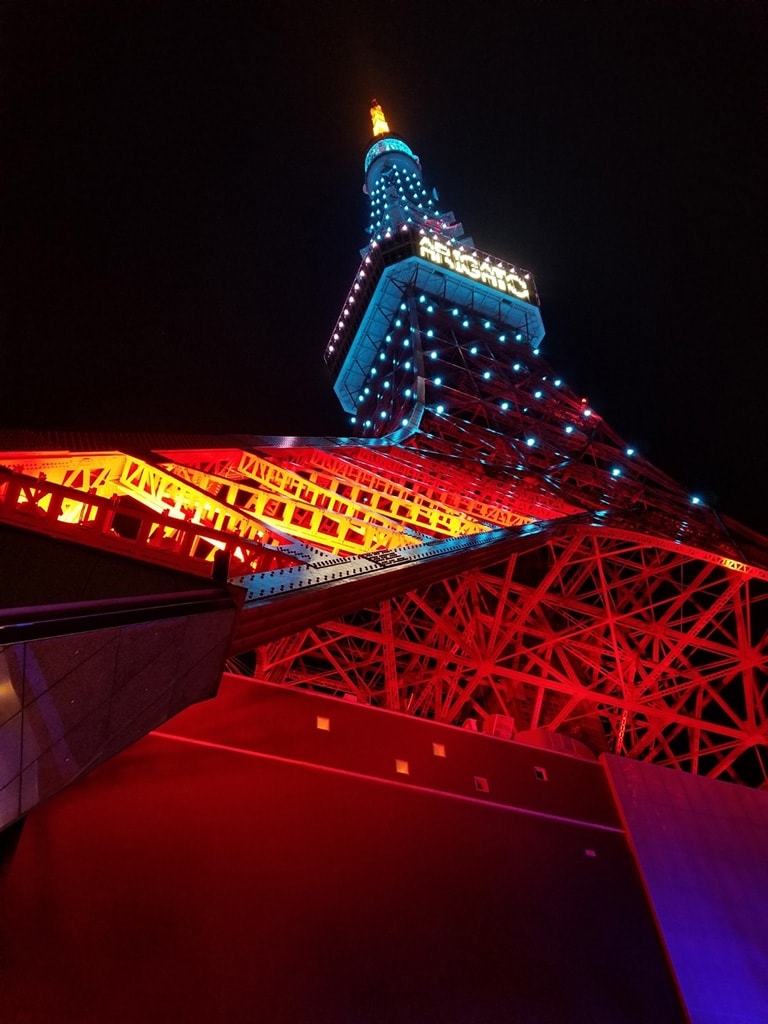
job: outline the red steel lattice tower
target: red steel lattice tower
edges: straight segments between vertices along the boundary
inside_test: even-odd
[[[480,251],[423,183],[419,158],[389,127],[374,101],[374,137],[365,159],[365,183],[370,202],[370,239],[324,354],[337,396],[350,419],[352,438],[308,439],[135,437],[116,444],[95,437],[56,439],[33,448],[18,441],[0,457],[0,517],[4,522],[164,565],[209,575],[214,562],[247,592],[232,640],[230,668],[284,685],[308,687],[397,711],[567,749],[577,744],[761,787],[768,783],[768,541],[704,505],[632,449],[548,366],[539,352],[544,330],[532,274]]]
[[[478,250],[451,212],[440,211],[423,185],[419,159],[388,127],[374,100],[374,139],[365,159],[366,191],[370,199],[370,241],[325,353],[337,395],[365,446],[291,459],[295,471],[330,476],[357,491],[358,500],[387,515],[415,500],[422,509],[396,549],[378,555],[395,571],[430,551],[445,534],[468,538],[465,554],[416,587],[405,586],[377,603],[282,639],[260,650],[259,669],[271,679],[329,687],[398,710],[493,729],[546,730],[580,739],[592,746],[720,777],[766,783],[767,562],[765,541],[710,510],[622,442],[592,409],[564,383],[539,355],[543,327],[532,275]]]

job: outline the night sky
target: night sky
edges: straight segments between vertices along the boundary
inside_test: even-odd
[[[0,112],[3,122],[0,233],[1,428],[334,434],[347,432],[320,357],[365,243],[366,205],[361,189],[370,97],[379,98],[392,126],[420,156],[426,179],[484,250],[534,271],[547,332],[542,354],[632,445],[720,510],[768,533],[766,292],[766,10],[759,2],[467,3],[401,2],[313,4],[139,0],[0,0]]]

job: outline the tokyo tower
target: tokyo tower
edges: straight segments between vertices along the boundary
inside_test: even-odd
[[[389,708],[487,730],[548,731],[550,743],[568,735],[590,746],[703,774],[766,785],[766,708],[768,548],[764,539],[708,508],[635,452],[545,362],[540,352],[544,329],[532,274],[481,251],[423,182],[418,156],[390,130],[377,102],[371,109],[374,137],[365,159],[365,190],[370,201],[369,242],[324,354],[338,398],[360,440],[283,454],[280,464],[304,479],[314,534],[328,530],[332,552],[359,558],[361,577],[373,560],[370,599],[359,581],[363,609],[316,624],[260,649],[258,666],[270,679],[289,684],[303,681]]]
[[[0,432],[0,872],[2,883],[0,1014],[9,1019],[370,1021],[425,1020],[765,1021],[768,883],[768,541],[692,496],[620,438],[542,357],[543,319],[532,273],[481,250],[424,182],[419,159],[374,103],[364,170],[369,239],[325,349],[325,362],[351,431],[343,438]]]
[[[95,550],[130,565],[198,577],[197,603],[224,602],[226,629],[210,647],[208,675],[186,691],[148,684],[118,722],[100,705],[77,712],[97,716],[79,756],[24,798],[24,765],[9,768],[5,822],[21,816],[47,788],[54,791],[198,698],[214,692],[225,657],[229,670],[286,687],[307,688],[422,718],[566,750],[589,748],[758,787],[768,783],[768,541],[713,510],[629,447],[542,357],[543,320],[532,273],[482,251],[425,184],[418,156],[389,126],[374,100],[373,137],[364,160],[370,238],[325,350],[325,361],[351,428],[348,438],[176,437],[5,433],[0,439],[0,518],[7,552],[46,542],[68,552]],[[47,634],[41,623],[57,602],[84,615],[83,593],[51,584],[62,558],[42,549],[34,556],[51,574],[34,595],[11,594],[2,644],[7,678],[22,674],[20,646]],[[108,593],[126,603],[115,622],[127,622],[135,611],[126,594]]]

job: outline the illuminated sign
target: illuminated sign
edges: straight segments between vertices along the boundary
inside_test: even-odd
[[[513,270],[501,265],[495,265],[486,257],[481,258],[451,246],[435,238],[422,236],[419,243],[419,255],[438,266],[442,266],[496,289],[527,301],[531,300],[529,284],[526,280]]]

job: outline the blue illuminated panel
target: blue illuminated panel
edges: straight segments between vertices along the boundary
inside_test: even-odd
[[[765,1024],[768,1016],[768,793],[623,758],[603,756],[692,1024]]]

